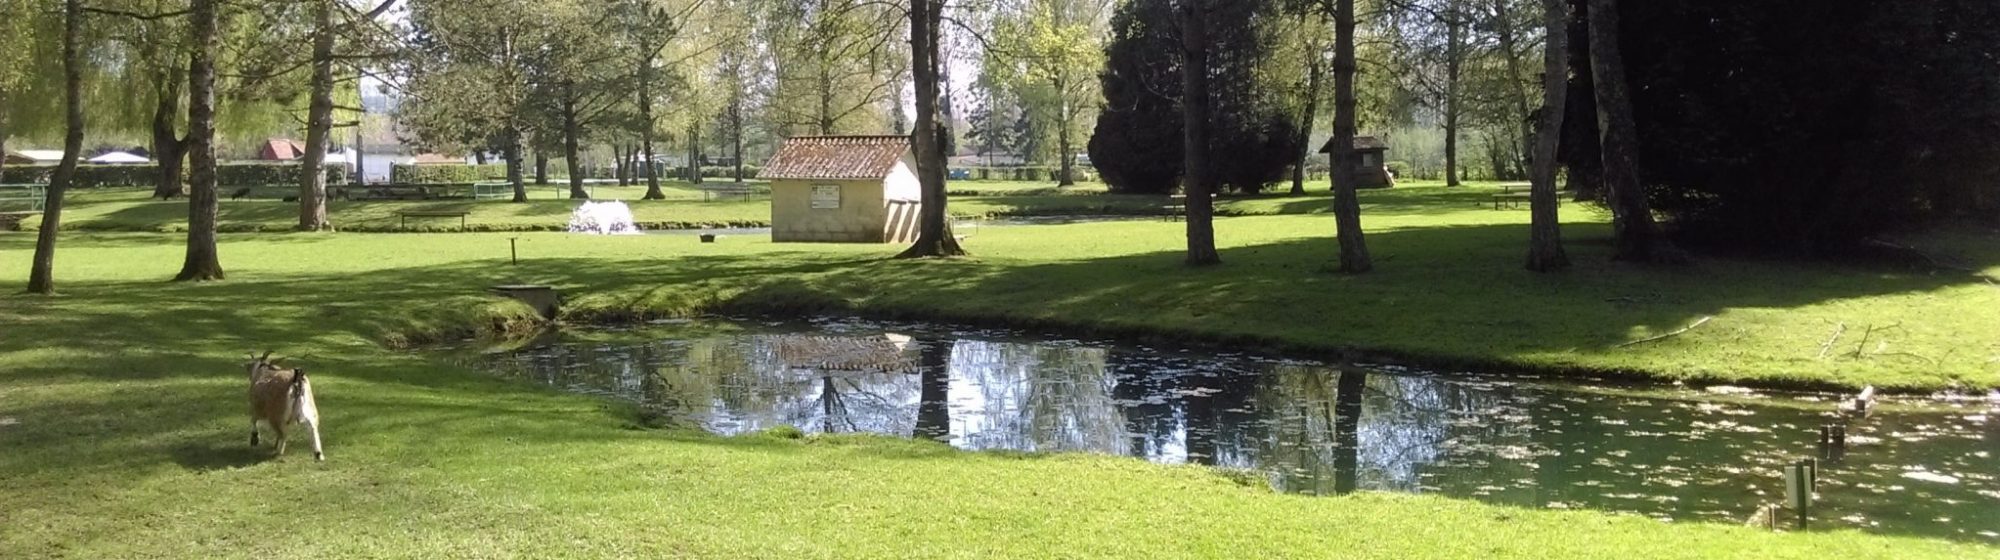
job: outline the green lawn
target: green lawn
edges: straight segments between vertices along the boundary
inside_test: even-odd
[[[471,231],[561,231],[578,203],[567,199],[567,186],[532,186],[529,203],[517,204],[502,200],[394,201],[330,201],[329,210],[336,227],[348,232],[404,232],[459,231],[457,219],[414,219],[405,224],[396,211],[467,211]],[[1169,202],[1164,196],[1106,194],[1103,184],[1086,184],[1058,189],[1049,182],[952,182],[951,214],[963,220],[994,217],[1103,215],[1147,216],[1163,214]],[[666,182],[667,200],[641,201],[645,187],[590,186],[596,198],[629,201],[639,224],[650,229],[683,229],[769,226],[770,212],[768,194],[739,199],[704,201],[701,191],[684,182]],[[65,214],[64,230],[90,231],[171,232],[186,230],[186,201],[150,201],[150,188],[85,189],[71,194]],[[254,191],[254,199],[220,201],[219,229],[229,232],[289,232],[296,223],[296,204],[280,201],[289,191],[265,188]],[[1448,191],[1432,183],[1372,194],[1372,202],[1384,212],[1430,212],[1447,203],[1455,209],[1473,208],[1490,202],[1495,186],[1481,185]],[[1330,210],[1330,196],[1318,187],[1311,197],[1231,196],[1218,201],[1217,215],[1236,216],[1323,213]],[[749,183],[755,189],[768,189],[761,183]],[[23,226],[31,229],[39,223],[31,221]]]
[[[411,342],[523,326],[524,308],[480,294],[497,282],[553,282],[576,298],[572,320],[642,317],[720,309],[811,309],[1027,323],[1321,350],[1338,348],[1535,369],[1620,370],[1657,377],[1760,383],[2000,387],[2000,234],[1964,228],[1906,239],[1981,267],[1985,277],[1849,265],[1708,259],[1690,270],[1660,270],[1608,264],[1599,216],[1570,207],[1574,271],[1549,277],[1519,271],[1527,212],[1477,209],[1478,193],[1413,189],[1369,194],[1368,222],[1381,271],[1356,278],[1322,272],[1333,253],[1330,218],[1304,214],[1324,198],[1232,201],[1276,215],[1219,220],[1225,267],[1190,271],[1178,266],[1179,225],[1153,221],[978,229],[967,242],[976,258],[937,262],[886,261],[896,246],[780,245],[744,236],[704,245],[687,236],[586,237],[540,232],[520,235],[522,265],[507,265],[509,234],[224,234],[221,253],[229,281],[197,285],[163,283],[179,265],[179,235],[83,232],[64,235],[58,262],[59,298],[0,295],[0,558],[325,557],[858,557],[1829,558],[2000,558],[1994,547],[1847,532],[1775,535],[1732,526],[1676,524],[1599,513],[1522,510],[1440,498],[1368,494],[1339,498],[1280,496],[1195,467],[1164,467],[1122,458],[961,453],[933,444],[873,438],[726,438],[634,428],[631,409],[500,380],[384,346],[383,341]],[[304,453],[273,462],[246,447],[241,355],[269,348],[296,357],[312,372],[327,422],[328,462],[314,465]],[[25,277],[32,235],[0,232],[0,271]],[[1616,344],[1681,327],[1704,315],[1716,320],[1679,338],[1620,349]],[[1834,325],[1845,322],[1851,332],[1823,359],[1818,352]],[[1860,331],[1897,324],[1861,345]]]

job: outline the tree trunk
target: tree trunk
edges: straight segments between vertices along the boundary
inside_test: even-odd
[[[1335,15],[1335,58],[1333,64],[1335,88],[1335,106],[1333,146],[1331,164],[1335,195],[1334,210],[1340,253],[1338,270],[1350,274],[1364,273],[1372,270],[1372,260],[1367,248],[1362,227],[1356,182],[1356,154],[1353,147],[1357,132],[1358,104],[1355,89],[1355,78],[1358,68],[1355,52],[1355,0],[1338,0]]]
[[[486,151],[486,148],[482,147],[474,150],[473,156],[476,165],[485,165],[488,163]]]
[[[1054,82],[1058,105],[1058,131],[1059,165],[1058,188],[1074,186],[1074,150],[1072,137],[1075,115],[1070,102],[1065,74],[1059,70],[1054,73]]]
[[[218,201],[215,136],[216,71],[215,67],[220,33],[219,0],[192,0],[190,15],[193,60],[190,68],[188,136],[187,144],[190,167],[189,219],[186,255],[182,270],[174,277],[175,281],[197,281],[222,280],[225,275],[219,261],[216,234]]]
[[[1207,0],[1183,0],[1181,4],[1182,45],[1184,57],[1182,70],[1183,86],[1182,98],[1184,126],[1184,180],[1187,252],[1185,261],[1188,266],[1208,266],[1222,263],[1215,245],[1213,222],[1213,202],[1208,164],[1209,147],[1208,142],[1210,92],[1209,87],[1209,40],[1206,28]]]
[[[298,229],[304,231],[317,231],[330,229],[326,205],[326,175],[324,163],[332,129],[334,32],[331,0],[315,0],[312,7],[315,27],[312,33],[312,68],[305,148],[301,164]]]
[[[954,343],[951,339],[925,341],[919,346],[920,378],[920,402],[913,437],[938,441],[948,441],[950,437],[949,407],[950,403],[950,368]]]
[[[549,172],[550,164],[548,156],[541,149],[536,149],[534,154],[535,184],[540,185],[546,185],[550,184],[550,177]]]
[[[565,164],[569,175],[570,199],[589,199],[590,195],[584,188],[584,175],[581,162],[579,144],[580,126],[578,122],[574,102],[573,84],[565,83],[562,88],[561,111],[563,131],[563,147],[566,160]]]
[[[1447,32],[1446,75],[1443,123],[1445,135],[1446,187],[1461,187],[1458,159],[1458,148],[1460,132],[1459,84],[1462,71],[1461,24],[1455,14],[1447,14],[1446,28]]]
[[[1532,170],[1531,210],[1532,216],[1530,247],[1526,267],[1531,271],[1548,272],[1566,269],[1570,266],[1561,238],[1557,185],[1558,155],[1566,108],[1568,85],[1567,0],[1542,0],[1547,29],[1544,60],[1544,102],[1534,140],[1534,151],[1530,161]],[[1504,6],[1506,0],[1496,0]]]
[[[349,178],[349,183],[354,186],[361,186],[365,184],[365,176],[366,172],[365,159],[366,146],[365,129],[367,116],[365,104],[362,104],[360,113],[356,121],[353,150],[354,154],[352,162],[352,174]]]
[[[1366,390],[1367,372],[1349,367],[1342,369],[1337,378],[1337,392],[1335,397],[1333,435],[1335,451],[1335,475],[1334,494],[1339,495],[1351,494],[1358,489],[1359,448],[1360,444],[1359,433],[1360,421],[1364,408],[1363,394]]]
[[[182,178],[184,173],[185,145],[176,128],[182,82],[176,72],[162,70],[157,76],[155,109],[152,122],[152,156],[156,162],[158,173],[155,179],[155,190],[152,196],[162,200],[169,200],[184,194]]]
[[[912,140],[921,188],[921,208],[919,214],[919,236],[915,244],[897,258],[947,257],[965,255],[950,227],[947,210],[947,182],[944,143],[945,128],[939,123],[940,112],[938,106],[940,98],[939,27],[942,21],[944,0],[913,0],[910,12],[911,64],[915,96],[915,130]]]
[[[1322,85],[1324,67],[1320,47],[1323,45],[1315,40],[1309,47],[1311,59],[1309,63],[1306,102],[1301,119],[1301,125],[1297,135],[1299,152],[1293,170],[1291,196],[1304,196],[1306,192],[1306,169],[1308,161],[1314,151],[1311,140],[1321,97],[1319,92]]]
[[[517,127],[510,125],[503,133],[505,145],[503,149],[503,155],[506,159],[507,173],[507,179],[513,191],[512,203],[524,203],[528,201],[527,191],[523,175],[522,149],[521,134]]]
[[[65,123],[64,154],[45,194],[46,198],[32,261],[27,292],[46,295],[54,294],[53,264],[65,193],[74,177],[83,146],[85,124],[82,108],[83,59],[80,46],[83,14],[82,0],[64,0],[63,62],[64,70]]]
[[[743,183],[745,179],[745,167],[743,157],[743,100],[739,85],[738,91],[732,94],[730,113],[732,136],[734,167],[734,183]]]
[[[1495,29],[1507,70],[1507,81],[1505,91],[1513,98],[1521,128],[1518,140],[1514,145],[1520,146],[1520,156],[1529,160],[1528,165],[1532,166],[1536,133],[1530,106],[1530,96],[1525,86],[1521,83],[1522,65],[1516,54],[1516,38],[1510,15],[1510,0],[1494,0]],[[1553,30],[1557,33],[1567,33],[1566,20],[1565,27]],[[1518,158],[1514,165],[1520,166]]]
[[[8,132],[7,127],[7,116],[5,111],[0,111],[0,182],[5,182],[6,157],[4,157]],[[5,107],[8,102],[7,92],[4,88],[0,88],[0,107]]]
[[[652,58],[648,57],[639,70],[638,102],[641,120],[641,146],[644,171],[648,189],[642,199],[649,200],[662,200],[666,198],[662,189],[655,166],[654,135],[655,125],[651,87]]]
[[[1646,262],[1680,260],[1659,234],[1639,174],[1638,141],[1619,44],[1619,14],[1616,0],[1590,0],[1589,19],[1590,47],[1604,171],[1614,217],[1615,260]]]

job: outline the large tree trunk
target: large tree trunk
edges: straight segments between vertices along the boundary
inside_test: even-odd
[[[743,158],[743,97],[739,86],[738,91],[732,94],[730,113],[732,136],[734,167],[734,182],[741,184],[745,181],[745,166]]]
[[[580,126],[578,122],[574,100],[573,84],[565,83],[562,89],[561,109],[565,163],[569,176],[569,198],[574,199],[589,199],[590,195],[584,188],[584,173],[582,168],[579,145]]]
[[[175,277],[175,281],[203,281],[224,279],[224,272],[219,262],[216,234],[218,201],[215,136],[216,71],[215,65],[220,33],[219,0],[192,0],[190,18],[192,33],[193,61],[190,68],[188,138],[187,144],[190,167],[189,219],[186,255],[182,269]]]
[[[939,28],[942,21],[943,0],[913,0],[910,15],[911,50],[916,109],[915,128],[912,139],[921,187],[921,208],[919,214],[919,236],[915,244],[897,258],[947,257],[965,255],[952,232],[947,213],[947,177],[944,144],[945,129],[939,121],[940,113],[938,106],[940,97]]]
[[[1058,131],[1059,165],[1058,187],[1067,187],[1074,186],[1074,152],[1072,130],[1074,126],[1075,114],[1068,95],[1068,85],[1063,72],[1057,70],[1054,81],[1055,91],[1058,98]]]
[[[317,231],[330,229],[326,205],[326,174],[324,164],[332,129],[334,33],[331,0],[316,0],[313,4],[314,29],[312,33],[312,68],[305,148],[301,164],[298,229],[305,231]]]
[[[666,198],[662,190],[655,164],[654,135],[655,124],[651,88],[652,59],[648,57],[639,71],[639,105],[641,121],[641,149],[643,153],[642,164],[648,188],[643,200],[662,200]]]
[[[1525,86],[1521,83],[1522,65],[1516,53],[1516,38],[1510,14],[1510,0],[1494,0],[1495,29],[1507,70],[1505,89],[1515,104],[1521,131],[1515,145],[1521,146],[1520,151],[1521,157],[1529,159],[1528,165],[1532,166],[1532,155],[1535,148],[1535,125],[1530,107],[1530,96]],[[1555,29],[1554,33],[1566,33],[1566,24],[1564,28]],[[1517,160],[1514,164],[1518,167],[1522,163]]]
[[[528,201],[527,190],[523,175],[522,148],[521,134],[518,128],[510,125],[503,133],[505,144],[503,148],[503,155],[506,160],[507,179],[513,191],[512,203],[524,203]]]
[[[157,75],[155,107],[151,125],[152,145],[152,154],[157,166],[158,173],[155,179],[153,198],[168,200],[184,194],[183,183],[185,152],[184,142],[177,130],[179,103],[183,84],[182,77],[172,71],[163,70]]]
[[[82,109],[82,57],[80,44],[83,13],[82,0],[64,0],[63,64],[64,68],[65,116],[66,124],[63,155],[47,189],[41,224],[33,256],[27,292],[46,295],[54,293],[53,264],[65,193],[74,177],[83,146],[85,124]]]
[[[1184,171],[1183,186],[1185,202],[1187,251],[1185,261],[1188,266],[1204,266],[1220,264],[1221,260],[1216,248],[1213,223],[1213,202],[1208,161],[1209,151],[1208,140],[1210,92],[1209,83],[1209,41],[1206,26],[1208,0],[1182,0],[1181,7],[1183,66]]]
[[[550,184],[550,176],[549,172],[550,164],[548,156],[539,148],[534,152],[534,162],[535,184],[540,185],[546,185]],[[524,196],[522,201],[526,201]]]
[[[1568,43],[1565,29],[1568,17],[1567,0],[1542,0],[1547,32],[1545,41],[1544,68],[1544,101],[1534,139],[1534,150],[1531,160],[1531,205],[1532,217],[1530,247],[1526,266],[1530,271],[1547,272],[1565,269],[1570,266],[1561,238],[1557,182],[1558,158],[1568,90],[1567,69]],[[1503,6],[1506,0],[1497,0]]]
[[[1334,469],[1335,473],[1334,494],[1343,496],[1358,490],[1359,450],[1360,444],[1359,431],[1368,374],[1363,370],[1346,366],[1337,376],[1337,390],[1334,407],[1333,440],[1335,451]]]
[[[938,441],[948,441],[950,437],[950,370],[954,341],[946,339],[921,342],[919,349],[920,401],[913,437]]]
[[[1463,50],[1461,46],[1462,24],[1455,13],[1448,13],[1446,25],[1447,34],[1446,75],[1443,123],[1445,135],[1446,187],[1462,186],[1459,173],[1460,99],[1460,81],[1462,70]]]
[[[1357,131],[1358,105],[1355,88],[1355,79],[1358,68],[1355,51],[1355,0],[1338,0],[1335,15],[1335,58],[1333,64],[1335,88],[1335,108],[1333,145],[1331,166],[1335,193],[1334,210],[1340,252],[1338,271],[1354,274],[1372,271],[1372,259],[1367,248],[1361,223],[1356,174],[1357,162],[1353,145]]]
[[[1613,211],[1616,250],[1614,259],[1643,262],[1680,260],[1675,251],[1660,237],[1639,173],[1638,140],[1619,43],[1619,17],[1617,0],[1589,0],[1590,47],[1605,177]]]
[[[1324,66],[1321,48],[1322,44],[1315,39],[1309,47],[1308,78],[1306,90],[1306,103],[1301,116],[1301,125],[1297,135],[1299,151],[1293,169],[1291,196],[1302,196],[1306,195],[1306,167],[1314,148],[1311,144],[1312,133],[1315,126],[1321,96],[1319,92],[1323,82]],[[1321,24],[1323,19],[1314,21]]]
[[[8,132],[7,124],[7,116],[5,111],[0,111],[0,182],[5,182],[6,157],[4,157]],[[4,107],[8,102],[8,96],[5,88],[0,88],[0,107]]]

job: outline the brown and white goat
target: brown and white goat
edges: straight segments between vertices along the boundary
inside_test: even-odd
[[[324,460],[319,430],[319,417],[310,381],[303,369],[279,367],[277,360],[270,360],[271,352],[267,351],[263,356],[251,355],[251,361],[246,364],[250,383],[249,396],[252,414],[250,444],[254,447],[259,445],[259,425],[268,426],[275,435],[278,455],[284,454],[287,441],[287,429],[294,424],[303,424],[304,430],[311,434],[311,445],[315,460]]]

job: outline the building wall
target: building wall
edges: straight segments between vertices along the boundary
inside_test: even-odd
[[[885,233],[888,216],[884,183],[879,180],[799,180],[779,179],[772,182],[772,208],[773,242],[826,242],[881,243],[886,241]],[[813,208],[813,189],[821,185],[831,185],[840,187],[840,207],[836,209]]]

